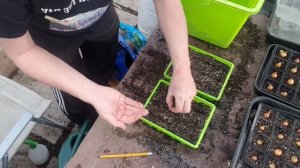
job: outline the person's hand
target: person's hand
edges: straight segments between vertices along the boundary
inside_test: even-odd
[[[133,123],[142,117],[148,114],[148,110],[145,109],[142,103],[138,102],[127,97],[122,94],[118,91],[114,89],[107,87],[103,87],[100,92],[96,93],[97,99],[92,104],[95,108],[99,114],[100,117],[106,120],[115,127],[120,127],[118,128],[126,129],[126,128],[125,124],[129,124]]]
[[[171,111],[177,113],[189,113],[191,110],[191,103],[193,99],[196,94],[196,89],[194,80],[191,73],[190,69],[186,70],[188,71],[174,71],[172,77],[166,99],[166,103],[167,103],[170,110]]]

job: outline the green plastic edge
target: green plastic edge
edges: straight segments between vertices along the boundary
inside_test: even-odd
[[[174,139],[179,141],[179,142],[188,146],[195,149],[199,147],[206,131],[213,116],[216,109],[215,105],[199,97],[195,96],[193,100],[197,103],[201,103],[207,105],[212,110],[208,113],[210,113],[205,121],[205,122],[204,126],[199,135],[199,137],[195,145],[182,138],[165,129],[154,123],[144,118],[141,118],[141,120],[149,126],[156,129],[161,132],[169,136]],[[159,81],[153,90],[151,94],[148,98],[144,106],[146,108],[151,101],[156,92],[159,87],[159,86],[163,84],[168,86],[169,84],[167,81],[163,80],[159,80]]]
[[[207,93],[203,92],[199,90],[197,90],[198,96],[199,96],[210,101],[218,101],[220,100],[227,85],[231,75],[234,69],[234,64],[226,60],[215,55],[200,49],[195,47],[191,45],[189,45],[189,48],[193,50],[198,53],[200,53],[204,55],[209,56],[222,63],[228,66],[229,68],[229,70],[226,76],[225,80],[217,97],[210,95]],[[171,78],[168,74],[169,71],[172,65],[172,63],[171,61],[164,72],[164,76],[169,82],[171,79]]]
[[[257,14],[260,10],[262,8],[262,4],[263,5],[265,0],[258,0],[258,1],[255,7],[251,8],[250,8],[237,4],[236,3],[225,0],[212,0],[212,2],[213,2],[225,5],[229,7],[231,7],[241,11],[250,14],[248,15],[253,14]]]

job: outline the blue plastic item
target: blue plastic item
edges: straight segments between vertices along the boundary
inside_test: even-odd
[[[120,25],[120,33],[118,38],[119,44],[119,49],[117,55],[116,62],[115,60],[116,78],[120,81],[125,76],[129,68],[134,61],[141,50],[145,45],[147,41],[143,34],[140,31],[133,27],[129,25],[125,24],[121,22]]]

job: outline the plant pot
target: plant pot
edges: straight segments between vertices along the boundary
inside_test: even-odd
[[[196,83],[197,95],[198,96],[210,101],[218,101],[220,100],[234,68],[234,64],[228,61],[217,56],[197,48],[190,45],[190,52],[191,66],[192,74]],[[164,75],[167,80],[171,80],[172,70],[172,63],[170,63],[164,73]]]
[[[192,109],[190,113],[186,114],[180,114],[169,111],[165,100],[166,98],[169,83],[163,80],[160,80],[152,92],[145,104],[145,107],[150,111],[149,115],[141,119],[146,124],[167,135],[183,144],[184,144],[192,148],[198,148],[202,140],[210,122],[215,110],[215,106],[209,102],[203,99],[198,97],[194,97],[192,104]]]

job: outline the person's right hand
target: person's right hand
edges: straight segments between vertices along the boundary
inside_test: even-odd
[[[118,128],[126,129],[125,123],[126,124],[128,124],[133,123],[142,117],[147,115],[149,111],[145,109],[142,103],[138,102],[127,97],[118,91],[112,88],[106,87],[101,87],[101,89],[99,89],[99,92],[95,93],[96,99],[93,100],[97,100],[92,103],[92,104],[99,114],[100,117],[106,120],[115,127],[120,127]]]

